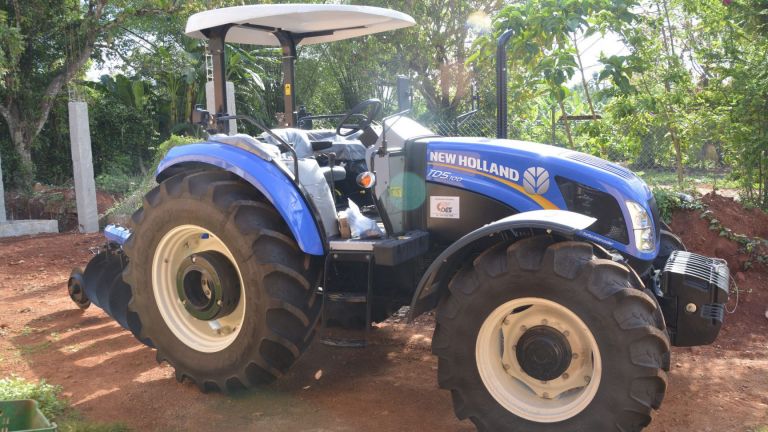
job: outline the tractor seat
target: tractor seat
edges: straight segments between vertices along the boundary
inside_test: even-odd
[[[293,128],[286,128],[282,129],[273,129],[272,131],[294,148],[299,159],[309,158],[314,156],[312,145],[306,131]],[[340,181],[345,179],[347,174],[345,168],[340,166],[329,167],[319,167],[329,185],[336,181]],[[279,144],[269,135],[265,133],[261,137],[268,143],[276,145]]]

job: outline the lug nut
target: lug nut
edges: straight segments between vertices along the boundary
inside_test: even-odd
[[[573,359],[577,359],[579,358],[579,354],[577,353],[573,353],[572,356]]]
[[[591,377],[589,376],[585,376],[584,379],[586,383],[590,383],[591,379]]]
[[[569,374],[567,373],[563,373],[562,378],[566,380],[569,379]]]
[[[550,399],[550,397],[549,393],[545,392],[543,394],[543,398],[548,399]]]
[[[523,332],[527,331],[527,327],[523,325],[523,326],[520,327],[520,330]]]
[[[697,307],[696,305],[692,303],[688,303],[685,307],[686,312],[690,313],[694,313],[697,311]]]
[[[511,367],[512,366],[506,363],[503,363],[503,367],[505,370],[509,370]]]
[[[191,262],[194,263],[196,262],[196,256],[193,255],[191,258]]]
[[[563,334],[565,337],[569,337],[570,333],[567,329],[566,331],[563,332]]]

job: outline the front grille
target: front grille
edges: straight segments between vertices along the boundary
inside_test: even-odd
[[[696,278],[702,282],[711,285],[715,285],[727,293],[729,285],[729,279],[730,275],[726,261],[718,258],[711,258],[692,253],[681,251],[673,251],[664,268],[664,272],[674,273]]]
[[[576,152],[570,152],[565,155],[566,158],[573,160],[595,167],[605,170],[626,179],[634,179],[637,177],[631,171],[618,165],[593,156],[587,154]]]
[[[557,176],[556,181],[565,201],[568,210],[596,218],[596,222],[589,227],[590,231],[625,244],[630,244],[625,220],[620,207],[615,198],[604,192],[565,178]]]
[[[666,263],[661,278],[661,288],[663,295],[659,300],[668,328],[672,344],[676,346],[693,346],[710,344],[715,340],[723,323],[725,306],[727,302],[730,277],[727,263],[721,259],[707,257],[684,251],[673,251]]]

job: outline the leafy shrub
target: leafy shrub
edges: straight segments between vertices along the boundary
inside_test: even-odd
[[[184,137],[172,135],[169,139],[158,146],[152,168],[148,174],[143,178],[136,178],[130,189],[126,191],[124,197],[105,213],[106,216],[128,217],[142,205],[144,195],[156,186],[155,178],[155,173],[160,163],[167,153],[173,148],[177,146],[200,142],[200,139],[191,137]]]
[[[50,419],[64,415],[69,409],[69,405],[67,401],[59,399],[59,395],[62,390],[60,386],[48,384],[43,380],[36,382],[31,382],[19,377],[12,377],[0,379],[0,400],[9,400],[32,399],[37,401],[40,409],[45,416]]]
[[[141,177],[130,176],[123,173],[113,174],[104,173],[96,177],[95,181],[98,189],[105,191],[112,194],[124,194],[128,193],[137,187],[137,185],[141,183],[142,179]]]
[[[129,432],[129,427],[119,423],[92,423],[82,419],[80,414],[71,408],[68,400],[60,398],[61,386],[48,384],[44,380],[33,382],[20,377],[0,378],[0,400],[16,400],[31,399],[37,401],[40,409],[47,419],[57,422],[61,432]]]
[[[652,192],[655,198],[660,215],[662,219],[666,223],[670,223],[674,210],[679,209],[693,210],[702,209],[703,205],[698,198],[672,189],[662,188],[653,188]]]

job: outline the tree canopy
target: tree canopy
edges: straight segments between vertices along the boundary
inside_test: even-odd
[[[453,0],[446,1],[362,0],[353,3],[392,8],[413,15],[419,26],[326,45],[301,47],[297,68],[297,102],[316,114],[338,113],[367,98],[376,96],[388,102],[387,113],[396,110],[393,89],[397,74],[411,76],[415,97],[414,116],[427,123],[454,122],[463,113],[478,107],[474,118],[492,122],[495,114],[495,39],[504,31],[513,30],[509,48],[509,112],[512,137],[565,146],[624,163],[635,169],[672,169],[681,183],[687,171],[704,168],[724,171],[740,184],[745,198],[765,207],[768,203],[768,181],[764,172],[768,142],[767,6],[760,0],[709,1],[685,0]],[[25,189],[34,181],[65,183],[71,178],[66,116],[67,84],[90,104],[96,173],[131,177],[147,170],[159,144],[173,134],[197,135],[199,131],[188,122],[193,106],[204,102],[206,44],[183,36],[184,21],[195,11],[244,3],[240,1],[102,0],[49,2],[0,0],[0,120],[0,145],[6,186]],[[237,85],[237,110],[272,124],[281,108],[279,51],[274,48],[230,45],[227,77]],[[584,64],[585,54],[600,36],[618,39],[626,48],[621,52],[602,56],[596,64]],[[85,72],[108,68],[112,74],[90,82]]]

